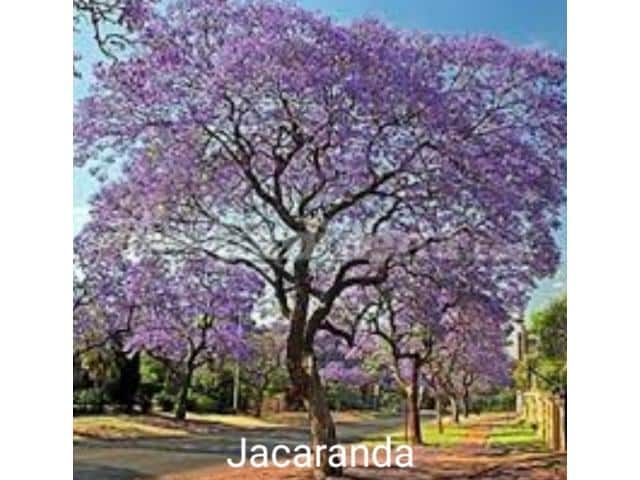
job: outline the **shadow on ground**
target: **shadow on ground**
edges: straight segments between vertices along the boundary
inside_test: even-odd
[[[106,465],[74,465],[74,471],[73,476],[74,480],[128,480],[152,478],[137,471],[132,469],[115,467]]]

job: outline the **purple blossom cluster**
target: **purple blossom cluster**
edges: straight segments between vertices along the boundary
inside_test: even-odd
[[[131,239],[122,236],[121,232],[107,228],[99,223],[88,223],[76,239],[76,280],[80,288],[74,311],[74,332],[76,336],[76,347],[80,350],[112,341],[116,339],[124,350],[131,354],[142,350],[165,361],[179,363],[192,356],[194,364],[200,364],[210,359],[225,356],[239,359],[247,357],[248,353],[245,331],[255,304],[263,290],[263,281],[254,273],[239,266],[233,267],[206,257],[191,257],[171,262],[161,256],[138,256],[130,249]]]

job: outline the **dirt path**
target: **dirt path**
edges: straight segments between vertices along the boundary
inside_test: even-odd
[[[350,479],[384,480],[473,480],[477,479],[494,480],[566,480],[566,455],[540,451],[532,451],[526,448],[498,448],[489,446],[488,441],[492,429],[513,422],[513,416],[501,414],[484,417],[471,424],[467,434],[460,445],[449,448],[415,447],[414,452],[414,468],[410,470],[390,469],[351,469],[347,472]]]
[[[477,479],[496,480],[566,480],[566,455],[547,452],[513,448],[493,448],[487,445],[491,429],[512,421],[512,417],[500,415],[485,417],[472,424],[466,436],[460,445],[448,448],[418,447],[414,448],[414,469],[386,468],[350,468],[345,471],[345,479],[380,480],[473,480]],[[233,469],[223,466],[196,471],[185,474],[161,477],[166,480],[242,480],[246,479],[267,480],[304,480],[313,478],[309,472],[293,468]]]

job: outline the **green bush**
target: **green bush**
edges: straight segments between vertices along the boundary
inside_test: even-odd
[[[471,409],[476,412],[494,412],[511,411],[515,410],[516,402],[516,396],[514,391],[510,390],[504,390],[491,395],[482,396],[473,401]]]
[[[103,413],[105,401],[103,393],[99,388],[88,388],[74,391],[73,397],[74,409],[74,413],[91,414]]]
[[[332,383],[327,390],[327,395],[330,408],[334,410],[357,409],[363,409],[367,407],[359,390],[345,386],[341,384]]]
[[[211,413],[215,411],[217,406],[216,401],[209,396],[198,393],[192,392],[189,397],[187,404],[188,410],[198,413]]]
[[[173,411],[175,403],[174,397],[165,391],[161,391],[154,396],[153,399],[154,402],[162,411],[167,412]]]

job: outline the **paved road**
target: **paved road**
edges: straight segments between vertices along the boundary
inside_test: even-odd
[[[215,433],[195,435],[179,438],[127,440],[74,440],[74,480],[127,480],[153,478],[159,475],[182,472],[223,464],[228,457],[239,458],[241,437],[247,438],[247,448],[256,443],[271,447],[276,444],[285,444],[291,447],[308,441],[308,434],[305,428],[288,427],[243,429],[239,428],[222,427]],[[342,443],[355,442],[371,434],[393,428],[400,424],[400,418],[375,419],[369,422],[337,424],[339,438]]]

